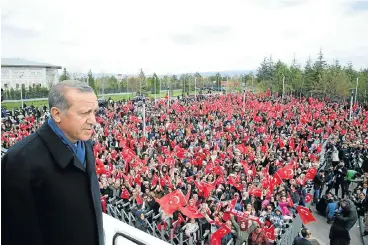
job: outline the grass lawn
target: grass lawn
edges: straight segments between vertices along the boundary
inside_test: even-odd
[[[36,107],[43,107],[44,105],[48,106],[48,101],[46,100],[39,100],[37,101],[26,101],[23,103],[29,106],[33,104]],[[3,103],[2,101],[1,106],[2,108],[5,107],[9,110],[10,110],[16,107],[19,108],[21,107],[21,103],[20,101],[18,102],[9,102]]]
[[[104,96],[100,95],[97,97],[101,98],[105,97],[105,99],[111,98],[116,101],[125,99],[125,100],[134,98],[137,95],[134,93],[130,94],[124,94],[106,95]],[[28,106],[32,105],[32,104],[36,107],[43,107],[44,105],[48,106],[48,104],[47,100],[39,100],[35,101],[25,101],[24,103]],[[21,101],[16,101],[18,102],[9,102],[1,103],[1,107],[5,107],[9,110],[10,110],[16,107],[19,108],[21,107]],[[182,95],[182,91],[180,90],[174,90],[172,95],[170,96],[180,96]],[[166,96],[168,92],[164,91],[166,92],[161,92],[161,94],[157,94],[157,98],[162,98]],[[148,97],[152,99],[156,97],[155,96],[154,94],[149,94]],[[189,94],[194,95],[194,91],[191,91]],[[197,94],[199,94],[199,91],[197,91]]]

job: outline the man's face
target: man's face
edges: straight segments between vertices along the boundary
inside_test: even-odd
[[[70,106],[65,113],[61,112],[59,115],[60,120],[59,125],[61,129],[65,134],[68,139],[73,143],[80,140],[85,141],[89,140],[92,135],[93,126],[96,122],[95,115],[98,109],[97,96],[93,93],[82,93],[75,90],[70,90],[66,92],[65,96]]]

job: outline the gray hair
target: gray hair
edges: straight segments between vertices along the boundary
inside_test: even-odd
[[[94,90],[87,84],[83,82],[76,80],[65,80],[58,83],[51,87],[48,97],[49,109],[53,108],[51,107],[56,107],[60,109],[60,110],[64,112],[71,106],[65,96],[65,92],[69,89],[74,89],[78,91],[78,92],[87,93],[94,93]]]

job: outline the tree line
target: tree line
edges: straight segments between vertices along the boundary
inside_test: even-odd
[[[357,97],[359,101],[364,101],[368,100],[367,90],[368,88],[368,68],[363,68],[359,70],[355,70],[351,62],[345,65],[340,64],[339,60],[334,60],[330,65],[326,61],[321,50],[317,56],[315,61],[308,59],[305,66],[301,67],[297,60],[294,58],[290,65],[280,60],[273,61],[272,56],[264,58],[255,73],[249,71],[249,73],[231,77],[226,74],[222,74],[218,73],[211,76],[203,76],[198,72],[167,76],[159,76],[155,73],[147,77],[142,68],[137,76],[127,76],[118,78],[114,76],[95,77],[90,69],[86,77],[82,78],[73,77],[65,67],[58,81],[77,79],[86,82],[95,90],[96,94],[123,93],[154,93],[158,94],[160,90],[182,90],[183,93],[194,91],[195,87],[199,90],[206,88],[221,88],[223,82],[228,80],[230,84],[234,84],[229,91],[242,91],[248,88],[256,89],[258,91],[265,91],[269,89],[274,92],[289,94],[296,96],[311,96],[323,98],[328,97],[334,99],[346,99],[355,88],[357,78],[358,80],[358,92]],[[36,98],[47,97],[48,92],[48,88],[38,86],[25,88],[23,85],[22,90],[23,98]],[[20,99],[20,89],[11,89],[4,92],[5,99]]]
[[[358,92],[357,97],[360,101],[364,101],[368,99],[367,93],[368,85],[368,68],[363,68],[359,70],[355,70],[352,63],[350,62],[344,66],[336,59],[329,65],[325,60],[321,50],[314,62],[309,58],[303,68],[301,68],[295,57],[290,66],[279,60],[275,63],[271,57],[264,58],[257,71],[256,75],[257,85],[262,89],[270,88],[273,91],[282,93],[283,89],[283,79],[284,81],[284,89],[285,93],[292,94],[299,96],[311,96],[335,99],[346,99],[353,90],[354,93],[358,78]]]

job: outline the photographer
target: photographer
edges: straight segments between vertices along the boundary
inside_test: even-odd
[[[342,193],[341,198],[344,198],[345,195],[347,190],[346,189],[346,182],[345,177],[347,173],[347,169],[344,167],[344,163],[342,162],[340,162],[335,168],[334,172],[335,174],[335,196],[338,197],[339,186],[340,187],[341,185]]]
[[[342,220],[344,225],[344,227],[348,232],[352,228],[358,219],[357,210],[353,202],[354,201],[352,201],[348,199],[342,199],[340,203],[340,209],[341,211],[336,213],[335,220]]]

